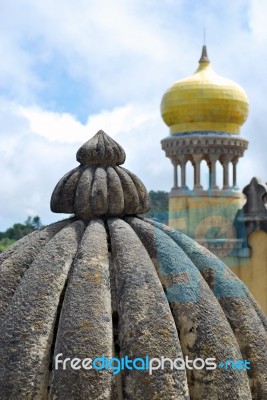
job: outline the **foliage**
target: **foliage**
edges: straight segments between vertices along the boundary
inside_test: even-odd
[[[28,217],[24,224],[19,223],[15,223],[12,227],[8,228],[5,232],[0,232],[0,252],[2,252],[16,241],[20,239],[24,236],[42,227],[41,221],[39,216],[34,216],[36,217]]]
[[[10,246],[14,243],[15,243],[15,240],[6,238],[2,239],[0,241],[0,253],[7,249]]]
[[[150,209],[144,216],[149,218],[154,219],[162,223],[167,223],[168,221],[168,193],[164,191],[151,191],[149,192],[150,202]]]

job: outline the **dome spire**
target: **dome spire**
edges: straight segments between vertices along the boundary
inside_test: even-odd
[[[204,44],[202,47],[202,51],[200,61],[199,59],[199,63],[209,63],[210,61],[208,57],[207,50],[207,46]]]

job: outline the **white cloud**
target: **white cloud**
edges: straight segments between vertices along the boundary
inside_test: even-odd
[[[155,126],[157,119],[149,110],[145,112],[132,105],[128,105],[108,111],[104,111],[89,118],[87,124],[83,125],[75,119],[72,115],[49,112],[40,108],[31,108],[19,107],[12,104],[0,108],[0,119],[2,123],[0,127],[0,136],[2,140],[0,144],[1,174],[0,199],[0,208],[6,212],[0,216],[0,230],[16,221],[25,220],[28,215],[40,215],[45,223],[59,219],[61,215],[53,215],[49,210],[50,198],[53,189],[59,179],[69,170],[77,165],[75,156],[76,152],[83,142],[89,139],[98,130],[103,128],[112,136],[118,137],[127,151],[127,166],[141,177],[145,175],[156,155],[151,149],[155,143],[159,149],[159,130],[153,143],[151,136],[146,134],[146,129]]]
[[[250,20],[250,27],[252,31],[257,44],[260,45],[265,45],[267,37],[266,20],[267,7],[267,3],[263,0],[253,0],[255,1],[251,1],[250,8],[251,17]]]
[[[65,143],[75,143],[88,140],[91,137],[100,129],[106,131],[111,137],[121,132],[128,132],[135,128],[141,126],[148,121],[157,117],[151,110],[146,111],[139,107],[132,105],[126,105],[121,107],[117,107],[112,110],[104,110],[97,114],[89,116],[86,124],[84,125],[77,120],[74,116],[66,113],[60,113],[43,110],[39,107],[18,107],[17,115],[25,117],[29,124],[32,131],[33,132],[50,140]]]
[[[267,28],[264,18],[266,6],[261,0],[237,0],[190,2],[183,0],[144,1],[138,0],[95,1],[79,0],[75,1],[51,0],[44,2],[32,0],[17,1],[11,0],[1,4],[0,25],[0,86],[1,90],[0,113],[0,166],[1,172],[0,207],[6,212],[0,216],[0,231],[14,222],[26,219],[28,213],[39,214],[46,223],[58,218],[49,212],[49,199],[54,186],[63,174],[76,165],[75,154],[79,146],[102,128],[124,146],[127,154],[126,166],[138,175],[150,189],[170,189],[172,185],[172,166],[161,149],[160,140],[169,134],[161,119],[159,113],[159,104],[163,93],[171,83],[192,73],[196,68],[202,42],[202,26],[206,24],[208,50],[215,71],[238,82],[248,93],[251,104],[250,116],[241,133],[250,140],[250,147],[239,165],[239,183],[242,188],[256,174],[266,181],[265,160],[265,150],[267,146],[266,125],[266,99],[267,87],[266,74],[267,50],[265,43]],[[78,95],[81,91],[88,99],[88,112],[83,111],[83,120],[79,116],[79,109],[86,103]],[[75,104],[75,112],[68,103],[68,85],[74,86],[74,97],[71,104]]]

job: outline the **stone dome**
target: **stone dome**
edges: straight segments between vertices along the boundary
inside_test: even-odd
[[[194,74],[173,84],[166,92],[163,97],[161,103],[161,114],[164,121],[170,128],[171,134],[192,132],[196,131],[225,132],[235,134],[239,133],[240,128],[247,118],[248,114],[249,103],[248,98],[244,90],[234,82],[218,75],[214,72],[211,66],[207,55],[206,46],[203,46],[202,55],[199,62],[199,66]]]
[[[0,386],[1,400],[56,399],[61,400],[110,399],[167,399],[247,400],[267,398],[266,377],[266,320],[261,310],[242,282],[216,257],[187,236],[166,226],[136,214],[145,212],[148,206],[147,193],[142,183],[128,171],[121,175],[114,165],[114,159],[120,164],[125,158],[119,146],[102,131],[78,151],[78,158],[82,163],[82,171],[68,173],[56,188],[52,197],[52,208],[65,212],[67,202],[69,212],[79,213],[73,217],[48,226],[23,238],[0,255]],[[116,375],[112,369],[105,370],[65,368],[55,368],[55,360],[58,354],[63,358],[78,359],[105,357],[138,359],[167,357],[172,360],[178,359],[215,358],[218,367],[212,370],[200,369],[171,369],[168,363],[165,369],[157,369],[150,375],[148,371],[123,369]],[[228,360],[246,360],[250,362],[251,369],[226,369],[223,365]],[[143,206],[138,207],[128,199],[138,196]],[[109,175],[109,167],[116,170]],[[124,206],[117,205],[123,200]]]

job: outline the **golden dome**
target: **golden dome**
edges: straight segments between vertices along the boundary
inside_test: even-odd
[[[199,63],[199,67],[193,75],[175,83],[167,90],[162,99],[161,104],[161,114],[164,121],[170,128],[171,134],[199,131],[207,131],[226,132],[234,134],[239,133],[241,125],[245,122],[248,114],[249,103],[248,98],[244,90],[234,82],[218,75],[212,69],[207,55],[206,46],[203,46],[202,53]]]

